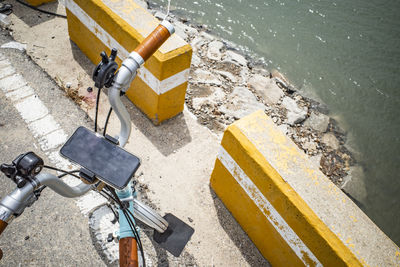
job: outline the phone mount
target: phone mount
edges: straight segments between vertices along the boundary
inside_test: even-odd
[[[93,81],[95,82],[95,86],[100,89],[104,87],[104,86],[108,88],[111,86],[116,72],[118,68],[118,64],[115,61],[117,55],[117,51],[114,47],[111,51],[109,58],[106,53],[107,52],[102,51],[100,55],[102,59],[100,63],[98,64],[94,70],[92,77]]]
[[[118,145],[118,141],[110,137],[107,138],[81,126],[73,134],[67,141],[60,150],[60,154],[64,157],[76,163],[81,167],[80,176],[90,183],[96,182],[96,178],[116,189],[121,190],[126,187],[140,165],[140,159],[136,156],[128,152]]]

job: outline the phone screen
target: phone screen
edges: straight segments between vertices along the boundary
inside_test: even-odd
[[[127,186],[131,178],[135,173],[140,165],[140,161],[139,158],[129,153],[119,146],[112,143],[100,135],[95,133],[84,127],[79,127],[60,150],[61,155],[80,165],[95,174],[98,179],[115,188],[122,189]]]

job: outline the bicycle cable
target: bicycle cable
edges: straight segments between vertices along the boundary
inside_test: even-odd
[[[20,0],[15,0],[19,3],[27,7],[40,12],[43,13],[50,15],[51,15],[63,18],[67,18],[67,16],[60,14],[48,11],[41,9],[38,8],[29,4],[25,3]]]
[[[109,198],[113,201],[114,201],[114,203],[118,204],[118,201],[114,198],[116,197],[113,197],[110,193],[105,191],[106,190],[101,190],[103,191],[99,191],[99,193],[103,193]]]
[[[68,175],[70,175],[75,177],[79,179],[81,178],[79,176],[74,174],[74,173],[79,171],[74,170],[76,171],[67,171],[54,167],[46,165],[43,165],[43,168],[45,168],[53,170],[64,173],[65,175],[63,176]]]
[[[137,242],[137,244],[141,253],[143,264],[144,267],[146,266],[145,261],[144,252],[142,244],[138,233],[131,218],[127,212],[125,211],[127,210],[123,210],[124,217],[125,216],[128,220],[128,224],[129,222],[130,227],[133,231],[133,233]]]
[[[101,88],[98,88],[98,93],[96,99],[95,115],[94,126],[94,131],[97,132],[97,128],[98,112],[99,105],[101,90]]]
[[[141,249],[142,255],[144,257],[142,245],[140,238],[138,233],[130,216],[127,216],[127,210],[132,216],[132,218],[134,218],[133,214],[128,210],[130,209],[126,209],[123,203],[121,202],[114,189],[110,188],[107,185],[107,190],[109,190],[114,195],[118,205],[119,205],[130,225],[130,227],[134,234],[137,241],[138,245]]]
[[[103,132],[103,136],[107,135],[106,134],[106,132],[109,120],[113,109],[111,108],[113,107],[110,107],[109,112],[108,112],[104,126]]]
[[[128,223],[137,242],[137,244],[141,253],[142,258],[143,262],[143,266],[146,266],[145,261],[144,252],[142,244],[140,237],[132,220],[133,216],[134,218],[133,214],[131,219],[131,217],[128,213],[127,210],[129,210],[125,208],[123,203],[120,200],[114,189],[109,187],[110,186],[106,186],[107,190],[109,190],[114,196],[117,201],[117,203],[119,206],[128,222]]]
[[[81,171],[79,170],[74,170],[67,173],[64,173],[58,176],[58,178],[62,178],[66,176],[71,174],[72,173],[77,173]]]

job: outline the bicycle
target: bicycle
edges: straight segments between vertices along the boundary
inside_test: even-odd
[[[120,97],[125,94],[140,67],[174,32],[174,28],[165,18],[146,39],[124,60],[119,68],[116,62],[117,50],[113,48],[109,57],[105,52],[101,53],[101,61],[96,67],[93,73],[93,79],[98,90],[96,105],[95,122],[94,132],[80,126],[59,151],[62,155],[82,167],[78,170],[66,171],[45,165],[42,159],[33,152],[24,153],[15,158],[11,164],[1,164],[0,170],[17,185],[16,189],[0,201],[0,235],[14,218],[20,216],[26,207],[32,206],[44,189],[48,187],[63,197],[72,198],[81,196],[92,190],[96,191],[107,199],[111,206],[117,206],[117,212],[112,209],[120,224],[119,237],[119,256],[120,266],[139,266],[138,248],[140,253],[142,266],[145,266],[145,258],[140,236],[136,228],[136,219],[155,229],[155,241],[175,256],[180,254],[194,232],[193,228],[173,216],[161,216],[135,198],[133,178],[140,165],[140,159],[123,149],[131,133],[130,116]],[[103,86],[108,88],[108,96],[111,107],[108,113],[102,135],[97,133],[97,117],[100,93]],[[115,112],[120,122],[120,131],[118,136],[114,138],[106,134],[107,125],[112,111]],[[59,178],[70,175],[80,179],[81,183],[75,186],[69,186]],[[44,168],[50,169],[63,173],[58,176],[48,173],[41,173]],[[3,255],[0,249],[0,261]]]

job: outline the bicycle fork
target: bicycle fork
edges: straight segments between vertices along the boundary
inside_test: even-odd
[[[120,266],[139,266],[137,244],[135,237],[128,220],[128,215],[133,223],[132,227],[136,227],[135,219],[130,214],[134,214],[133,201],[128,201],[129,205],[125,208],[131,212],[125,213],[122,207],[118,207],[119,222],[120,228],[118,236],[119,240],[119,256]],[[124,189],[116,191],[117,195],[120,199],[133,198],[131,183]],[[123,204],[127,204],[124,201]]]

